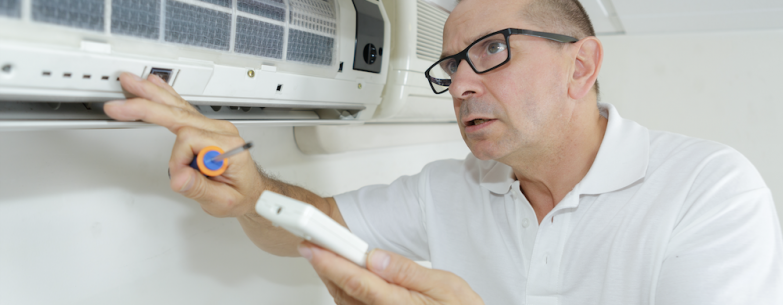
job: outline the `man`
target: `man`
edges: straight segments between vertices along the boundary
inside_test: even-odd
[[[121,84],[140,98],[106,104],[106,113],[119,120],[142,120],[167,127],[177,135],[170,163],[172,189],[200,202],[206,212],[219,217],[237,217],[251,240],[269,253],[290,256],[300,254],[309,260],[339,304],[361,304],[607,304],[783,304],[783,244],[771,194],[755,168],[738,152],[719,144],[651,130],[622,118],[610,104],[596,106],[598,91],[596,83],[604,52],[581,5],[571,0],[463,0],[451,14],[444,28],[443,58],[428,72],[435,91],[449,90],[463,137],[472,152],[464,161],[438,161],[426,166],[418,176],[402,177],[388,186],[372,186],[328,199],[259,174],[248,154],[237,156],[224,175],[208,180],[188,166],[195,152],[208,145],[235,147],[244,143],[231,123],[206,119],[156,76],[144,81],[124,73]],[[271,190],[313,204],[376,248],[369,256],[367,271],[323,249],[296,238],[259,217],[252,209],[262,190]],[[407,258],[430,260],[437,271],[420,267]]]

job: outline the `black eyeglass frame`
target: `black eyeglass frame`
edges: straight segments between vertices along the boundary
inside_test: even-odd
[[[435,94],[440,94],[448,91],[451,84],[450,80],[445,90],[438,92],[434,87],[433,82],[439,82],[439,79],[430,76],[429,72],[443,61],[450,59],[456,59],[459,64],[463,59],[467,61],[469,65],[476,74],[482,74],[493,70],[509,62],[511,57],[510,47],[508,51],[508,55],[505,61],[491,68],[484,71],[478,71],[468,56],[468,51],[477,43],[488,37],[499,34],[503,34],[506,42],[506,46],[509,46],[509,36],[517,34],[542,38],[563,43],[574,43],[580,41],[577,39],[566,35],[513,28],[508,28],[485,35],[476,40],[463,50],[457,54],[442,58],[436,62],[425,71],[425,75],[431,88]]]

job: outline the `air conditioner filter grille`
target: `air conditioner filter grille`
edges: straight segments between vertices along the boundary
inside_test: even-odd
[[[271,24],[248,18],[238,16],[237,21],[235,51],[240,53],[273,58],[282,59],[284,27],[283,26]]]
[[[21,16],[21,0],[0,0],[0,16],[4,16],[18,18]]]
[[[259,16],[280,21],[285,21],[285,4],[280,0],[264,0],[260,1],[256,0],[238,0],[237,5],[238,10]]]
[[[201,1],[218,5],[225,7],[231,7],[231,0],[199,0]]]
[[[113,33],[151,39],[158,39],[160,34],[160,0],[112,0],[112,17],[111,32]]]
[[[221,50],[229,50],[231,31],[231,14],[225,13],[175,1],[167,1],[166,12],[166,23],[165,40],[171,42],[180,43],[197,46]]]
[[[290,60],[306,62],[316,64],[327,65],[331,62],[334,39],[298,30],[292,29],[289,31],[288,50],[287,56]]]
[[[24,22],[32,21],[85,30],[103,32],[107,35],[121,35],[153,40],[163,43],[170,42],[217,50],[222,52],[244,54],[281,60],[301,62],[319,65],[333,65],[336,30],[335,0],[0,0],[0,18],[20,18]],[[30,6],[29,16],[22,16],[22,6]],[[111,10],[109,21],[105,10],[108,4]]]
[[[60,0],[56,1],[36,0],[32,0],[32,20],[40,22],[51,23],[65,26],[100,31],[104,29],[104,7],[105,1],[101,0]]]

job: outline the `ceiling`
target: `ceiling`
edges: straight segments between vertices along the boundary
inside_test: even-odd
[[[597,34],[632,34],[723,31],[778,29],[783,29],[783,0],[653,0],[580,0],[591,18]],[[450,11],[456,4],[458,0],[424,0]]]
[[[597,33],[602,34],[631,34],[718,31],[753,30],[766,29],[783,29],[783,0],[745,0],[741,1],[713,0],[580,0],[590,16]]]

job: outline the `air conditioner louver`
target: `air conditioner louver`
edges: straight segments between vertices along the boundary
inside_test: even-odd
[[[416,54],[419,59],[435,62],[440,58],[442,47],[442,34],[443,26],[448,17],[448,13],[443,11],[428,4],[421,0],[417,0],[417,29]]]
[[[388,122],[454,122],[454,114],[450,94],[435,95],[432,91],[428,82],[424,75],[425,71],[440,58],[442,45],[442,32],[449,13],[426,1],[418,0],[397,0],[391,10],[395,27],[395,47],[392,54],[394,60],[390,66],[389,78],[384,93],[384,101],[378,108],[375,114],[376,119]],[[410,27],[413,23],[417,27]]]

